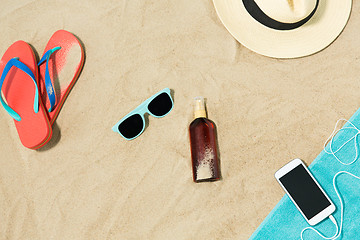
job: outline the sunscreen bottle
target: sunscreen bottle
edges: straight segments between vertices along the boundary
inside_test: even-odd
[[[203,97],[196,97],[194,100],[194,119],[189,126],[189,130],[191,151],[192,162],[193,178],[194,182],[215,181],[220,179],[220,174],[218,153],[216,137],[216,128],[215,123],[208,119],[207,118],[204,99]]]

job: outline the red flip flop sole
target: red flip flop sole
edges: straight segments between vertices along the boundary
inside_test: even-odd
[[[84,62],[84,51],[82,46],[78,39],[72,34],[64,30],[58,30],[51,37],[44,51],[44,55],[49,50],[56,47],[62,47],[52,54],[49,59],[49,72],[53,85],[55,91],[56,101],[54,108],[48,115],[51,124],[53,124],[59,113],[68,95],[76,81],[82,69]],[[46,63],[42,63],[39,68],[39,72],[40,90],[42,99],[46,108],[49,109],[50,105],[45,86],[45,75]]]
[[[19,137],[23,145],[28,148],[36,149],[44,145],[50,140],[52,133],[51,126],[45,109],[40,100],[39,103],[39,110],[36,114],[33,109],[35,92],[35,85],[32,79],[24,72],[16,67],[12,67],[8,73],[5,79],[2,87],[2,91],[8,105],[21,116],[21,121],[14,121]],[[9,47],[3,56],[0,62],[0,72],[2,73],[7,62],[14,57],[18,57],[20,61],[26,65],[34,74],[37,81],[38,79],[37,63],[32,49],[25,41],[17,41]]]

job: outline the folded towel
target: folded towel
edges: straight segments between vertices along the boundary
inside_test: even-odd
[[[281,240],[292,239],[300,239],[300,233],[304,228],[309,226],[287,195],[285,195],[270,213],[249,239],[277,239]],[[336,239],[360,239],[360,180],[357,179],[347,174],[341,174],[336,179],[336,184],[344,204],[344,217],[342,234]],[[347,166],[342,164],[332,155],[327,153],[323,150],[317,157],[309,167],[309,169],[322,187],[336,206],[336,211],[332,214],[340,225],[340,203],[333,186],[333,178],[338,171],[347,171],[357,176],[360,176],[360,160],[355,161],[353,164]],[[359,132],[355,129],[346,128],[353,124],[360,130],[360,108],[351,118],[344,126],[333,139],[332,148],[336,150],[349,140],[350,140],[336,155],[341,161],[349,163],[355,158],[360,151],[357,142]],[[336,231],[335,225],[328,218],[314,227],[328,237],[332,237]],[[322,239],[313,230],[308,230],[303,234],[304,239],[312,239],[310,240]],[[329,153],[329,143],[326,149]]]

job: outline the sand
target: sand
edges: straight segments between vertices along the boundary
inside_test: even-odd
[[[53,138],[49,144],[37,151],[26,149],[21,144],[12,120],[4,110],[0,109],[0,239],[50,239],[54,240],[103,239],[170,239],[174,240],[203,239],[248,239],[262,221],[284,194],[273,176],[274,172],[293,158],[301,158],[309,165],[320,152],[324,142],[331,133],[337,119],[350,117],[359,107],[360,40],[360,3],[355,1],[349,23],[338,39],[326,49],[312,56],[290,60],[281,60],[264,57],[250,51],[236,42],[221,23],[210,0],[148,1],[17,1],[3,0],[0,18],[1,26],[0,55],[14,42],[21,39],[31,44],[40,56],[50,36],[58,29],[65,29],[77,35],[85,47],[86,59],[83,71],[65,103],[55,124]],[[208,116],[217,126],[221,165],[222,181],[193,184],[188,129],[192,117],[192,99],[199,95],[207,98]],[[110,129],[116,122],[150,96],[165,87],[172,88],[175,106],[172,112],[164,118],[147,117],[148,125],[144,133],[136,140],[126,141]]]

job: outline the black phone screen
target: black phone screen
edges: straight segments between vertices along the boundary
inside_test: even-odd
[[[280,178],[279,179],[282,184],[286,189],[298,206],[303,212],[307,219],[311,219],[312,218],[326,208],[332,204],[329,201],[315,182],[304,167],[304,166],[300,164],[292,170]]]

